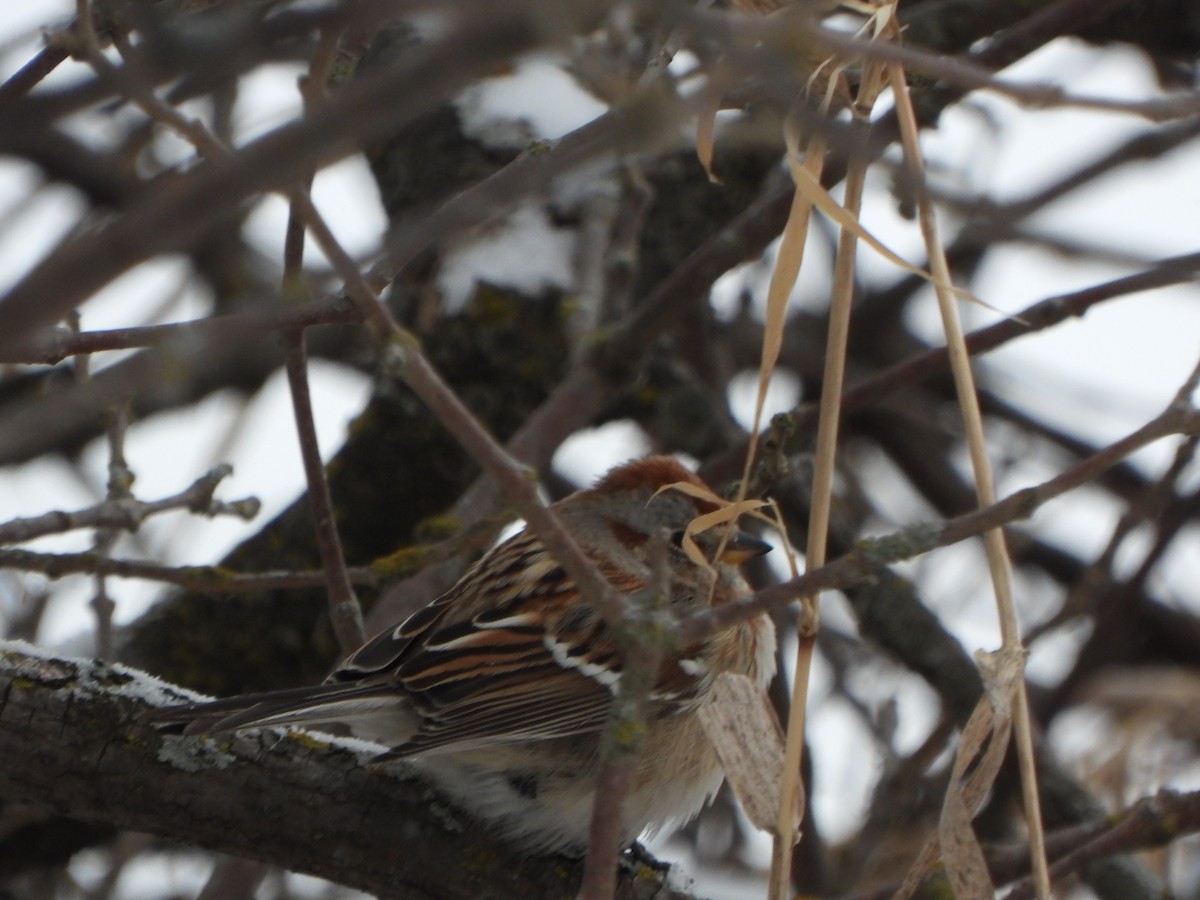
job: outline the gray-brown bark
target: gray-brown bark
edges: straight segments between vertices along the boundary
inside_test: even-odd
[[[131,669],[89,661],[39,655],[23,644],[0,644],[0,793],[8,810],[20,804],[86,822],[143,832],[312,874],[388,898],[515,898],[569,896],[578,888],[580,863],[563,857],[520,857],[446,802],[408,767],[371,765],[372,749],[311,732],[256,731],[210,738],[162,734],[142,718],[151,705],[171,701],[164,683]],[[623,869],[620,898],[686,898],[666,885],[665,873],[645,864]]]

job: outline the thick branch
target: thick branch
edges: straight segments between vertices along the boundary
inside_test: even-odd
[[[0,643],[0,798],[95,823],[110,824],[306,872],[388,898],[524,898],[572,896],[579,885],[580,863],[559,857],[523,859],[489,836],[483,828],[445,805],[407,766],[372,766],[370,747],[304,732],[259,731],[216,739],[163,735],[144,722],[146,709],[180,698],[157,680],[135,670],[88,661],[40,656],[26,644]],[[662,884],[663,874],[645,865],[621,875],[617,897],[685,898]]]

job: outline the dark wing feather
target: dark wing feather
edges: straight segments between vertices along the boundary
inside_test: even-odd
[[[447,594],[396,629],[367,645],[334,675],[340,679],[366,676],[373,681],[387,675],[401,688],[423,720],[415,735],[388,755],[403,756],[444,748],[457,750],[494,744],[554,738],[601,730],[606,720],[619,670],[618,653],[599,617],[589,608],[578,603],[572,584],[534,535],[524,531],[496,549]],[[619,590],[633,591],[642,583],[622,572],[605,573]]]
[[[486,554],[455,586],[427,606],[415,612],[395,628],[383,632],[370,640],[344,661],[329,677],[329,681],[354,681],[395,670],[423,653],[430,642],[446,640],[455,626],[464,631],[501,624],[512,616],[514,602],[529,594],[530,579],[524,574],[534,564],[538,570],[557,569],[533,534],[522,531]],[[541,583],[545,588],[546,582],[540,578],[533,586]]]

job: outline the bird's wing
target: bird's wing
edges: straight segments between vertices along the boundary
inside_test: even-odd
[[[597,731],[603,727],[620,673],[619,652],[599,615],[579,601],[573,584],[532,533],[524,532],[495,549],[448,594],[363,647],[330,677],[340,682],[379,683],[386,679],[405,695],[422,720],[415,734],[389,754],[403,756],[440,749],[457,750],[496,744],[552,738]],[[619,591],[636,591],[643,582],[623,572],[611,570],[603,572]]]

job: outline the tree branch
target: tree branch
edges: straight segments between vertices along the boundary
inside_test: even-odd
[[[318,876],[387,898],[515,898],[572,896],[580,883],[580,862],[560,857],[522,858],[490,836],[483,827],[446,805],[409,765],[372,765],[373,746],[305,732],[257,731],[216,738],[164,735],[143,720],[148,709],[181,699],[181,694],[151,676],[120,666],[46,656],[22,643],[1,643],[0,648],[0,794],[6,803],[25,804],[93,823],[108,824],[244,856],[249,849],[256,859]],[[651,866],[622,867],[617,896],[685,900],[688,895],[667,888],[665,873]]]
[[[219,483],[232,472],[231,467],[223,464],[214,468],[178,494],[155,501],[141,501],[131,497],[109,499],[88,508],[71,512],[54,511],[31,517],[13,519],[0,524],[0,543],[13,543],[27,541],[47,535],[87,528],[105,528],[136,531],[147,518],[165,512],[183,509],[210,517],[226,513],[249,521],[256,516],[260,505],[258,500],[252,497],[230,502],[216,500],[213,495]]]

